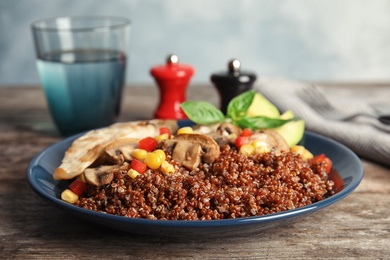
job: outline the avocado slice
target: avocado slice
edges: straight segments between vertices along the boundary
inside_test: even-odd
[[[277,107],[273,104],[260,93],[256,93],[251,104],[248,109],[246,113],[247,117],[262,116],[271,118],[290,119],[294,118],[294,113],[290,110],[288,110],[281,115]],[[279,127],[272,129],[278,132],[286,141],[290,148],[291,147],[299,143],[303,137],[305,129],[305,125],[304,120],[298,120],[289,122]]]
[[[283,136],[290,148],[291,147],[297,144],[298,144],[303,137],[305,129],[305,125],[304,120],[300,120],[296,121],[292,121],[285,124],[279,127],[272,129],[278,132],[281,136]],[[294,118],[294,113],[290,110],[285,111],[280,117],[280,119],[290,119]]]
[[[279,118],[280,114],[280,113],[276,106],[273,104],[261,94],[260,93],[256,93],[253,98],[252,102],[247,111],[246,114],[248,117],[263,116],[271,118]]]

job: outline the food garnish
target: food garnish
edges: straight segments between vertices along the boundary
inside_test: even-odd
[[[290,147],[291,147],[299,143],[303,136],[305,127],[304,126],[304,121],[298,118],[296,118],[290,109],[281,115],[277,108],[268,100],[263,95],[253,90],[245,92],[234,98],[229,102],[226,115],[223,115],[221,111],[210,103],[202,101],[185,101],[181,106],[186,115],[194,122],[201,125],[210,125],[227,121],[243,129],[248,128],[253,130],[266,129],[272,129],[281,134]]]
[[[184,111],[189,118],[190,119],[197,124],[206,125],[224,122],[228,119],[233,124],[243,128],[249,128],[253,130],[273,128],[278,127],[288,122],[295,120],[294,118],[288,119],[273,118],[266,116],[249,116],[247,113],[255,97],[258,93],[252,90],[245,92],[231,100],[228,105],[226,117],[218,108],[207,102],[201,101],[200,102],[194,101],[185,101],[181,106]]]

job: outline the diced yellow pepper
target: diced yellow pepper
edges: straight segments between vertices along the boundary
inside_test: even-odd
[[[133,169],[130,169],[127,173],[132,179],[136,178],[140,173],[137,171]]]
[[[251,144],[243,144],[240,148],[239,153],[249,156],[249,155],[254,154],[252,153],[256,150],[255,149]]]
[[[181,134],[189,134],[193,133],[193,131],[192,127],[186,126],[188,127],[183,127],[179,129],[178,129],[177,133],[178,135]]]
[[[74,193],[74,192],[69,189],[64,190],[61,194],[61,199],[69,203],[73,204],[79,199],[78,195]]]
[[[131,156],[134,158],[139,160],[142,161],[145,159],[148,152],[146,150],[137,148],[135,149],[131,152]]]
[[[149,152],[146,156],[144,163],[151,169],[155,170],[159,168],[161,166],[162,162],[161,158],[157,153]]]
[[[160,168],[163,173],[166,174],[172,173],[176,171],[175,170],[174,166],[166,161],[163,161]]]

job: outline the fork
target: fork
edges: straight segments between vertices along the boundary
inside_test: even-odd
[[[390,115],[384,115],[378,116],[366,113],[360,112],[361,113],[348,114],[338,111],[333,107],[315,85],[310,88],[306,88],[302,90],[297,93],[300,98],[311,107],[318,113],[324,117],[332,120],[343,121],[349,121],[357,117],[365,116],[368,117],[373,117],[379,120],[382,124],[390,125]]]

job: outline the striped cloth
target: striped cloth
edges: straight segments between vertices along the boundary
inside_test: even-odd
[[[329,120],[320,115],[299,97],[299,93],[306,88],[312,88],[313,84],[280,78],[259,78],[254,88],[261,93],[277,106],[281,112],[288,110],[292,110],[296,116],[305,119],[306,129],[329,137],[347,146],[362,158],[368,159],[385,165],[390,166],[390,126],[380,123],[377,119],[368,117],[358,117],[353,120],[348,122]],[[327,87],[319,85],[315,87],[323,93],[330,104],[339,111],[350,114],[357,112],[364,112],[374,114],[390,114],[390,87],[379,86],[377,87]]]

